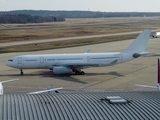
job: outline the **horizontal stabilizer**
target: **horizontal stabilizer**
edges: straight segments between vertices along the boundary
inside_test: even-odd
[[[149,54],[149,52],[143,52],[141,53],[134,53],[133,56],[134,58],[138,58],[139,56],[143,56]]]

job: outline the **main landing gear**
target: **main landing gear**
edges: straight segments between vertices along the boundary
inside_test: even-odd
[[[77,75],[84,75],[85,73],[86,72],[79,70],[75,69],[71,70]]]
[[[24,70],[20,69],[20,75],[24,75],[23,71]]]

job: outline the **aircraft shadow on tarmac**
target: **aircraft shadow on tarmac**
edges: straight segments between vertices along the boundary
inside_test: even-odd
[[[51,71],[46,71],[44,72],[42,71],[37,72],[39,73],[35,73],[29,74],[27,73],[23,75],[22,77],[25,76],[40,76],[46,78],[44,77],[48,78],[46,77],[55,78],[61,80],[67,81],[80,83],[83,84],[87,84],[87,82],[82,81],[79,79],[71,77],[72,76],[82,76],[80,75],[71,74],[59,75],[52,74],[54,73]],[[111,75],[119,77],[122,77],[123,75],[118,73],[115,71],[110,71],[112,72],[104,73],[87,73],[83,76],[87,76],[100,75]],[[7,74],[9,75],[5,75],[5,76],[21,76],[20,74]],[[0,76],[4,76],[4,75],[1,75]]]
[[[71,77],[71,74],[59,75],[52,74],[54,73],[51,71],[45,71],[47,72],[43,72],[39,75],[43,77],[48,77],[55,78],[61,80],[70,81],[71,82],[75,82],[83,84],[87,84],[87,82],[82,81],[76,78]]]
[[[51,77],[63,77],[78,76],[82,76],[80,75],[75,75],[74,73],[70,74],[58,75],[53,74],[53,72],[51,71],[46,71],[46,72],[32,73],[33,74],[28,73],[24,74],[23,76],[36,76]],[[110,72],[106,73],[108,72],[102,73],[85,73],[84,77],[85,76],[89,76],[98,75],[110,75],[119,76],[123,76],[123,75],[116,72],[116,71],[112,71]],[[1,76],[22,76],[22,75],[18,74],[9,74],[5,75],[0,75]]]
[[[111,71],[113,72],[109,72],[109,75],[111,75],[119,77],[125,76],[121,74],[120,74],[115,71]]]
[[[66,81],[75,82],[83,84],[87,84],[87,82],[82,81],[76,78],[74,78],[70,76],[67,76],[63,77],[54,77],[57,79]]]
[[[111,75],[119,77],[123,76],[125,75],[120,74],[115,71],[110,71],[112,72],[104,73],[86,73],[85,76],[89,76],[98,75]]]
[[[73,76],[82,76],[80,75],[71,74],[61,75],[54,75],[52,71],[47,71],[49,72],[44,72],[40,74],[42,77],[48,77],[55,78],[61,80],[69,81],[74,82],[85,84],[87,84],[87,82],[82,81],[76,78],[70,77]],[[125,75],[120,74],[115,71],[111,71],[113,72],[105,73],[87,73],[83,76],[87,76],[100,75],[112,75],[117,77],[121,77]]]

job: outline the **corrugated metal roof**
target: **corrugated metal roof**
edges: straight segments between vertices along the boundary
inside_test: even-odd
[[[114,119],[118,120],[121,119],[125,120],[134,119],[143,120],[160,119],[160,93],[157,91],[144,91],[142,92],[79,92],[63,93],[63,92],[56,94],[38,94],[34,95],[22,94],[7,94],[0,96],[0,119],[3,120],[74,120],[79,119],[90,120],[88,119],[95,120],[100,120],[98,119],[104,120],[109,119],[113,120]],[[123,104],[112,104],[108,101],[104,99],[108,96],[119,96],[127,100],[131,101],[131,103]]]

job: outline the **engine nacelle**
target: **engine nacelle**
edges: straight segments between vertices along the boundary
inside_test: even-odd
[[[53,73],[56,74],[70,74],[72,70],[72,69],[69,68],[64,66],[55,66],[57,67],[53,67]]]
[[[137,58],[141,56],[141,54],[135,53],[133,55],[134,58]]]

